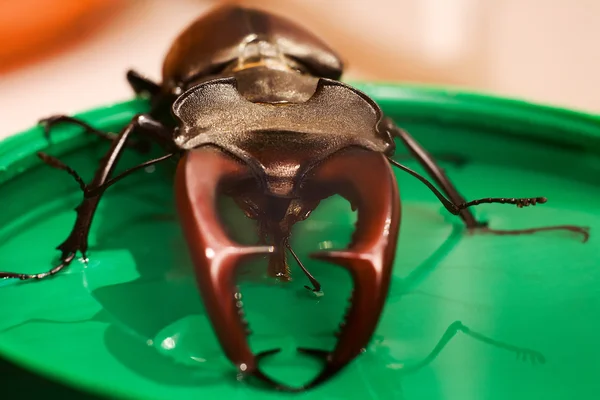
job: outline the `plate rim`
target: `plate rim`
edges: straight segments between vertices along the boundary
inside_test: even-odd
[[[393,117],[406,121],[428,120],[455,126],[470,120],[474,116],[478,117],[475,123],[487,131],[492,120],[496,129],[525,138],[555,141],[586,147],[600,155],[600,115],[504,97],[455,89],[403,84],[365,81],[349,83],[370,96],[384,109],[394,107]],[[82,133],[80,128],[64,130],[53,135],[51,142],[46,139],[41,126],[34,126],[0,141],[0,185],[30,168],[40,164],[34,154],[51,146],[60,154],[89,144],[97,138]],[[149,110],[149,100],[139,97],[86,110],[72,115],[87,121],[101,129],[112,124],[121,124],[139,113]],[[50,379],[59,384],[94,394],[128,396],[119,390],[111,389],[110,385],[98,386],[89,381],[84,382],[67,379],[62,375],[20,356],[16,351],[1,347],[0,354],[1,358],[30,372]],[[524,124],[537,129],[512,129]],[[440,113],[446,111],[446,115]]]

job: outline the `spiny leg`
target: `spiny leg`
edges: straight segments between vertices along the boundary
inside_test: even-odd
[[[76,209],[77,215],[75,224],[70,234],[66,240],[56,248],[61,251],[61,261],[62,269],[69,265],[74,258],[78,250],[85,256],[87,249],[87,239],[90,227],[101,196],[98,197],[89,199],[84,199]],[[111,175],[124,147],[125,143],[133,130],[132,124],[129,124],[121,133],[113,143],[110,149],[101,161],[101,166],[95,175],[91,183],[85,187],[94,187],[102,184]],[[11,273],[9,277],[17,277],[21,279],[26,279],[37,278],[38,275],[16,274]],[[52,166],[63,169],[64,164],[60,163],[57,159],[45,158],[50,161]],[[38,274],[43,278],[49,275]]]
[[[126,177],[137,171],[159,163],[171,158],[178,153],[170,153],[163,156],[158,157],[154,159],[149,160],[130,168],[122,172],[116,176],[109,179],[101,185],[93,188],[86,188],[84,191],[84,198],[92,198],[98,196],[111,186]]]
[[[93,127],[84,121],[77,118],[65,115],[54,115],[49,117],[41,119],[38,123],[42,126],[46,139],[50,140],[50,132],[53,127],[59,124],[71,124],[76,125],[84,129],[86,133],[90,133],[107,140],[113,140],[116,135],[101,131]]]
[[[459,203],[456,203],[444,197],[444,195],[440,192],[424,177],[413,170],[401,164],[390,158],[387,160],[394,166],[404,171],[417,178],[429,188],[440,201],[447,210],[454,215],[461,215],[461,212],[470,207],[486,203],[490,203],[513,204],[520,208],[532,205],[534,206],[538,203],[543,204],[548,200],[544,197],[526,198],[487,198],[479,199],[467,202],[463,201]]]
[[[104,190],[106,182],[111,182],[110,178],[125,148],[130,135],[138,129],[150,139],[162,138],[168,133],[162,130],[162,125],[144,115],[138,115],[125,127],[113,142],[109,150],[102,159],[100,167],[96,172],[91,182],[84,187],[84,199],[76,209],[77,217],[73,228],[66,240],[56,248],[61,251],[61,264],[47,272],[38,274],[0,273],[0,278],[41,279],[59,272],[70,264],[79,250],[85,257],[89,232],[94,215]],[[57,159],[43,153],[39,156],[45,162],[53,167],[67,171],[81,185],[83,181],[76,172]],[[90,192],[95,194],[92,198],[89,194]],[[121,176],[127,174],[126,170]]]
[[[7,279],[11,278],[23,280],[36,279],[42,279],[55,274],[59,272],[68,266],[72,262],[75,257],[75,253],[72,253],[62,260],[60,264],[46,272],[35,274],[28,274],[9,272],[0,272],[0,279]]]
[[[85,188],[84,199],[81,204],[77,207],[77,217],[74,228],[68,238],[57,248],[63,252],[63,259],[70,253],[75,253],[78,249],[84,256],[87,249],[87,240],[94,215],[104,190],[114,182],[110,178],[124,150],[130,135],[137,131],[144,134],[146,138],[156,141],[159,141],[167,135],[164,128],[158,123],[147,116],[142,114],[135,117],[121,132],[101,161],[101,165],[91,182]],[[129,170],[122,173],[120,176],[125,176],[133,171]],[[132,170],[139,169],[139,166],[133,168]]]
[[[168,159],[176,155],[176,153],[170,153],[144,162],[126,170],[114,177],[109,179],[101,185],[93,188],[86,184],[77,172],[57,158],[42,152],[38,152],[38,157],[48,165],[54,168],[65,171],[74,178],[84,193],[84,198],[96,197],[117,182],[137,171],[159,163]]]
[[[54,274],[67,267],[75,257],[77,251],[80,251],[85,258],[87,249],[87,239],[94,215],[101,197],[97,197],[83,200],[76,208],[77,216],[75,224],[70,234],[66,240],[56,248],[61,251],[61,264],[46,273],[32,274],[0,273],[0,277],[5,278],[18,278],[22,280],[31,279],[41,279]],[[89,187],[93,187],[103,183],[112,172],[116,164],[124,147],[125,142],[133,130],[129,124],[114,142],[109,151],[101,161],[101,166],[90,184],[84,186],[84,190]],[[82,180],[76,172],[57,159],[42,153],[41,159],[54,168],[65,170],[80,183]]]
[[[544,364],[546,361],[545,357],[540,352],[525,348],[519,347],[496,340],[474,331],[464,325],[459,321],[454,321],[447,329],[435,347],[423,360],[416,364],[403,369],[403,373],[411,373],[421,369],[433,361],[457,333],[461,332],[477,340],[501,349],[511,351],[516,353],[518,359],[525,360],[529,359],[533,363],[538,362]]]
[[[431,155],[407,132],[401,129],[389,118],[385,118],[383,122],[385,127],[390,132],[392,136],[401,139],[408,149],[422,166],[454,204],[461,204],[467,202],[452,183],[444,171],[437,163]],[[471,229],[485,226],[486,224],[478,221],[470,211],[466,209],[461,209],[458,214],[468,228]]]
[[[486,203],[513,204],[520,208],[530,206],[534,206],[539,203],[542,204],[548,200],[544,197],[528,198],[485,198],[457,204],[447,199],[425,178],[413,170],[389,158],[388,159],[391,164],[417,178],[429,188],[449,212],[455,215],[460,215],[461,211],[473,206]],[[484,226],[478,229],[484,232],[501,235],[531,234],[542,231],[566,230],[581,234],[585,243],[589,237],[589,228],[570,225],[555,226],[534,228],[515,230],[501,230],[491,229]]]
[[[393,136],[400,138],[417,158],[422,165],[440,186],[449,199],[445,198],[432,184],[419,174],[394,160],[389,158],[390,163],[421,180],[438,198],[447,210],[453,214],[460,216],[469,230],[477,230],[488,233],[502,235],[508,235],[531,234],[544,231],[564,230],[582,234],[584,244],[589,238],[589,228],[570,225],[563,225],[515,230],[502,230],[489,228],[487,223],[478,222],[468,208],[479,204],[488,203],[515,204],[520,208],[532,205],[534,206],[538,203],[543,204],[548,200],[544,197],[530,198],[487,198],[466,202],[444,172],[437,164],[431,155],[405,131],[399,128],[388,118],[386,123]]]
[[[105,132],[97,129],[80,119],[65,115],[55,115],[40,120],[39,123],[43,128],[46,139],[50,140],[51,131],[56,125],[63,124],[71,124],[83,128],[86,133],[92,134],[106,140],[111,141],[115,140],[118,136],[117,134]],[[149,143],[146,141],[140,141],[130,140],[126,145],[140,152],[145,153],[149,151]]]

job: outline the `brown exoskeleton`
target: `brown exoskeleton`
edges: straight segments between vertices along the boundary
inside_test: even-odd
[[[116,136],[101,132],[80,121],[63,115],[42,120],[48,131],[55,123],[72,122],[113,141],[92,181],[87,184],[70,168],[50,155],[40,154],[44,161],[54,167],[66,170],[78,180],[84,192],[84,199],[77,209],[77,220],[69,237],[57,248],[62,251],[62,263],[46,273],[34,274],[1,273],[0,278],[40,279],[54,274],[69,265],[78,251],[85,254],[92,219],[104,191],[118,180],[139,169],[170,158],[179,157],[175,187],[177,207],[194,266],[200,292],[222,349],[243,375],[253,376],[280,389],[294,390],[267,377],[258,367],[259,358],[272,352],[254,355],[247,344],[245,327],[240,318],[241,305],[234,281],[234,270],[243,259],[260,254],[269,254],[269,274],[288,280],[289,276],[286,254],[289,250],[318,292],[320,285],[291,250],[289,239],[292,225],[309,217],[321,200],[333,195],[343,195],[359,212],[354,239],[346,250],[317,252],[314,257],[342,265],[349,270],[355,283],[349,312],[334,351],[302,350],[325,358],[325,369],[301,390],[320,384],[343,368],[359,354],[373,335],[386,300],[400,224],[400,200],[392,165],[408,172],[428,186],[450,212],[461,217],[468,230],[507,234],[531,233],[542,230],[562,229],[580,232],[587,238],[586,228],[562,226],[498,232],[477,221],[468,208],[481,203],[508,203],[522,207],[546,202],[545,198],[490,198],[466,202],[430,154],[405,131],[396,126],[367,95],[339,81],[343,68],[340,58],[319,39],[285,19],[264,12],[226,5],[200,18],[178,36],[164,60],[162,81],[159,85],[130,70],[127,77],[135,93],[148,95],[152,105],[150,113],[138,115]],[[231,195],[248,216],[258,222],[264,246],[242,246],[227,236],[217,215],[216,204],[218,194]],[[111,178],[118,160],[134,137],[160,144],[167,154]],[[419,174],[391,159],[395,151],[398,138],[438,184],[444,195]],[[460,330],[483,341],[483,337],[456,323],[453,332]],[[513,351],[528,351],[505,345]]]

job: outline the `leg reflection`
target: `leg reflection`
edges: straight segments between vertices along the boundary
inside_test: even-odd
[[[493,339],[472,330],[459,321],[455,321],[448,328],[436,346],[423,360],[416,364],[403,369],[403,372],[406,374],[415,372],[426,366],[433,361],[450,341],[459,331],[475,339],[501,349],[514,352],[518,359],[526,361],[529,360],[533,363],[539,363],[544,364],[546,361],[545,357],[538,351],[516,346]]]

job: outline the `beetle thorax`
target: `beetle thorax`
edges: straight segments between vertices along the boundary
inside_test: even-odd
[[[213,80],[194,87],[181,95],[173,105],[173,112],[180,122],[174,142],[184,151],[208,145],[217,147],[238,158],[252,167],[264,183],[267,194],[281,197],[295,197],[297,185],[311,168],[332,154],[347,147],[359,147],[373,151],[383,152],[390,146],[378,129],[381,111],[370,99],[342,83],[291,72],[268,70],[264,67],[246,69],[238,72],[233,77]]]

